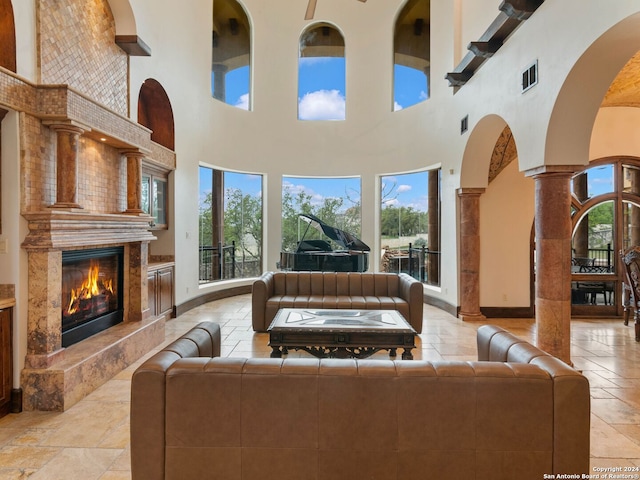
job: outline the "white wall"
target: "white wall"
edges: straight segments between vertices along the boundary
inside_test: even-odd
[[[37,69],[36,40],[36,0],[12,0],[16,35],[17,74],[33,82],[38,82]]]
[[[486,186],[489,157],[465,150],[469,135],[459,135],[460,119],[469,114],[469,130],[489,115],[498,115],[512,128],[519,153],[519,169],[525,171],[549,163],[586,164],[591,128],[599,102],[589,99],[591,105],[577,134],[571,134],[572,124],[564,122],[554,128],[554,143],[561,146],[563,155],[549,158],[548,124],[569,73],[590,45],[614,24],[639,9],[638,2],[626,1],[608,5],[596,0],[567,0],[544,3],[476,73],[469,83],[455,93],[443,77],[456,65],[456,41],[461,48],[481,34],[498,14],[499,1],[432,0],[431,98],[426,102],[398,112],[391,112],[393,24],[403,0],[361,3],[354,0],[319,0],[315,20],[332,22],[345,34],[347,67],[347,119],[342,122],[301,122],[297,120],[297,70],[299,34],[310,24],[303,19],[307,0],[243,0],[253,28],[252,76],[253,111],[246,112],[210,99],[211,0],[189,0],[189,8],[173,0],[131,0],[139,36],[152,48],[152,58],[131,58],[131,112],[136,112],[138,88],[146,78],[155,77],[166,90],[174,110],[178,170],[174,173],[175,203],[174,231],[176,258],[176,300],[178,304],[203,293],[221,288],[224,284],[199,288],[197,281],[197,183],[199,162],[234,170],[264,174],[265,230],[265,269],[274,269],[280,251],[281,175],[361,175],[363,182],[363,241],[377,251],[380,247],[377,233],[378,175],[418,170],[432,164],[443,165],[442,220],[442,288],[431,293],[457,306],[457,257],[456,188]],[[520,93],[520,71],[537,59],[540,66],[540,84],[524,94]],[[483,274],[482,292],[502,292],[504,278]],[[516,272],[528,271],[528,257],[515,252]],[[463,170],[476,162],[485,163],[461,184]],[[506,298],[520,305],[523,295],[509,291]],[[519,236],[528,249],[530,222]],[[566,110],[574,109],[584,95],[569,99]],[[516,190],[504,189],[498,198],[511,198]],[[596,97],[607,91],[597,82]],[[451,24],[458,24],[461,31],[452,33]],[[589,92],[589,77],[582,88]],[[561,142],[565,134],[572,142]],[[493,304],[496,298],[482,298]],[[522,287],[528,296],[528,285]]]
[[[0,284],[14,284],[16,293],[16,305],[13,310],[13,348],[14,354],[13,377],[14,387],[19,388],[20,372],[23,367],[26,353],[27,325],[27,298],[28,294],[27,275],[20,275],[28,270],[27,253],[20,247],[27,230],[26,221],[20,216],[20,191],[19,186],[21,182],[20,165],[18,113],[10,111],[2,121],[2,137],[0,158],[2,171],[1,178],[0,192],[2,196],[2,232],[0,238],[6,245],[6,253],[0,252]]]
[[[480,305],[484,307],[528,307],[531,302],[529,289],[530,283],[530,240],[534,217],[534,181],[518,171],[517,160],[515,160],[501,172],[480,197],[480,238],[481,263],[480,286]]]

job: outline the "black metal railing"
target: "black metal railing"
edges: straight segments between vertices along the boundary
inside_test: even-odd
[[[199,248],[199,279],[200,283],[206,283],[217,280],[235,278],[235,241],[230,245],[224,245],[220,242],[215,246],[205,246],[201,245]]]
[[[393,273],[406,273],[424,283],[435,285],[439,284],[440,251],[429,250],[425,245],[415,249],[410,242],[407,249],[400,249],[398,253],[390,255],[386,271]]]
[[[199,246],[199,283],[209,283],[214,281],[238,278],[246,278],[260,275],[262,263],[260,258],[252,255],[247,255],[243,251],[240,255],[234,240],[230,245],[224,245],[220,243],[216,246]]]

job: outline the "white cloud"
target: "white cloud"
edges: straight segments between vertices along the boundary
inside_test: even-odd
[[[333,59],[330,57],[299,57],[299,67],[307,67],[316,66],[320,64],[328,63]]]
[[[384,200],[383,205],[385,207],[396,206],[400,203],[398,199],[396,198],[390,198],[392,199]]]
[[[302,120],[345,120],[345,97],[337,90],[320,90],[318,91],[306,93],[299,101],[299,118]]]
[[[406,192],[411,190],[413,186],[404,184],[403,185],[399,185],[397,188],[397,192],[400,193]]]
[[[393,111],[398,111],[403,109],[403,106],[401,105],[396,101],[394,101],[394,107]]]
[[[249,110],[249,94],[247,93],[242,95],[241,95],[234,106],[241,109],[245,110]]]
[[[423,100],[425,100],[429,98],[428,94],[424,91],[421,91],[419,95],[419,99],[422,101]]]

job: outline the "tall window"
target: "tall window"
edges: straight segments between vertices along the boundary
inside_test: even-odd
[[[242,6],[235,0],[214,0],[213,5],[212,53],[212,69],[211,80],[213,97],[228,104],[247,110],[251,109],[250,84],[251,40],[251,31],[248,18]]]
[[[261,274],[262,258],[262,175],[223,171],[201,166],[199,172],[199,221],[200,283],[206,283],[222,279],[255,277]]]
[[[360,178],[317,178],[283,177],[282,212],[283,216],[282,229],[282,251],[295,252],[298,243],[301,239],[303,225],[299,221],[299,214],[312,214],[327,224],[349,233],[359,238],[361,234],[361,211]]]
[[[393,110],[400,110],[425,100],[429,97],[430,55],[430,0],[408,0],[398,16],[395,27],[394,42],[394,99]]]
[[[298,82],[298,119],[303,120],[345,120],[345,87],[346,83],[345,54],[345,43],[342,34],[334,27],[325,23],[314,24],[300,36],[299,55]]]
[[[441,168],[418,172],[385,176],[381,177],[381,195],[380,226],[382,253],[382,261],[381,270],[389,272],[407,273],[427,284],[436,286],[440,285],[440,192]]]

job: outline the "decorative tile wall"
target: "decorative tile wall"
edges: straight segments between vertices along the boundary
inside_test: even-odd
[[[115,43],[115,24],[107,0],[39,0],[38,2],[40,83],[49,84],[65,84],[87,95],[112,110],[126,116],[128,112],[128,98],[127,77],[128,61],[127,56]]]

